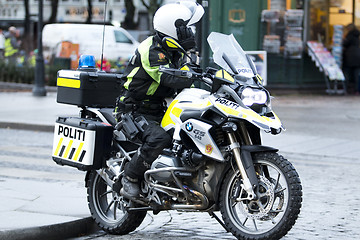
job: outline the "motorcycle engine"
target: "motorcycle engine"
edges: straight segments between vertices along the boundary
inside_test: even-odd
[[[175,157],[171,156],[164,155],[160,155],[152,164],[151,166],[151,170],[159,170],[163,168],[174,167],[181,167],[181,163],[180,160]],[[159,171],[159,172],[151,174],[152,177],[156,180],[160,182],[165,182],[173,180],[173,179],[172,175],[170,171]]]
[[[182,163],[186,166],[193,167],[195,167],[199,165],[203,160],[203,155],[199,153],[195,152],[192,150],[185,150],[182,155],[181,158]]]

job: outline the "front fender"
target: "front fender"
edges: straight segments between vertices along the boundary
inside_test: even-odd
[[[241,146],[241,151],[246,151],[251,153],[264,152],[278,152],[278,149],[267,146],[259,145],[245,145]]]

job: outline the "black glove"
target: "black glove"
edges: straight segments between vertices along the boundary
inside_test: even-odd
[[[187,51],[195,47],[196,46],[195,37],[190,27],[187,27],[185,22],[181,19],[178,19],[175,24],[178,38],[179,44]]]

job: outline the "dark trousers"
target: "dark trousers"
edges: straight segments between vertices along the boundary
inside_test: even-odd
[[[343,70],[345,76],[347,88],[348,86],[348,89],[350,85],[353,85],[354,87],[355,92],[360,92],[360,80],[359,82],[360,67],[345,67],[344,65]]]
[[[145,127],[144,131],[141,135],[140,138],[142,145],[138,150],[138,152],[134,155],[129,163],[125,167],[125,175],[133,179],[143,179],[145,171],[150,168],[151,164],[155,160],[165,147],[170,147],[171,145],[172,139],[168,133],[162,128],[161,128],[157,122],[152,120],[154,118],[144,115],[143,115],[149,123],[149,125]]]

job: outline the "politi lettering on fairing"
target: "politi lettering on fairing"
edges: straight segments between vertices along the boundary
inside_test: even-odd
[[[85,131],[78,129],[65,126],[59,125],[58,131],[58,135],[61,136],[67,137],[73,139],[83,141],[85,141]]]
[[[241,68],[237,69],[239,74],[243,74],[241,73],[246,74],[253,74],[253,71],[251,69],[247,68]]]
[[[228,107],[232,108],[236,110],[236,109],[241,106],[235,102],[233,102],[229,100],[222,98],[217,98],[215,101],[215,103],[219,103]]]

